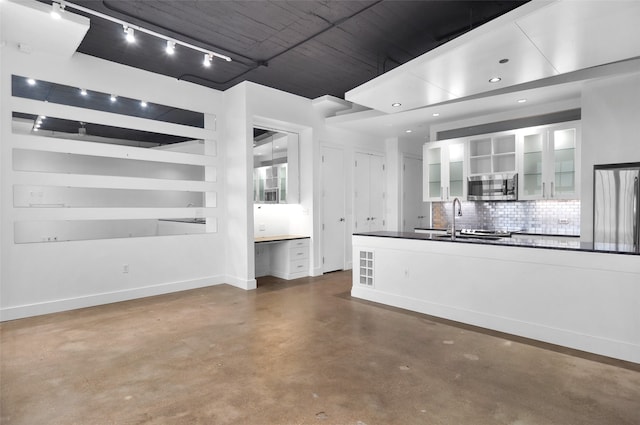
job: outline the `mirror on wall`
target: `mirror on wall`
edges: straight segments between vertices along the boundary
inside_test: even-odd
[[[299,203],[298,142],[298,134],[255,127],[253,131],[253,163],[254,203]]]

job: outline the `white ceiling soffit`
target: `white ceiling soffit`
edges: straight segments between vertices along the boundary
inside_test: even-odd
[[[61,19],[53,19],[51,15],[52,5],[27,0],[16,1],[0,0],[0,39],[4,44],[16,46],[26,53],[33,52],[41,52],[68,57],[75,52],[85,36],[90,26],[90,19],[64,11]]]
[[[387,113],[396,113],[528,82],[586,68],[640,56],[640,1],[620,0],[562,0],[554,1],[534,0],[346,93],[346,100]],[[500,83],[489,83],[491,77],[501,77]],[[500,59],[509,59],[506,63],[500,64]],[[402,104],[398,107],[392,107],[395,102]]]

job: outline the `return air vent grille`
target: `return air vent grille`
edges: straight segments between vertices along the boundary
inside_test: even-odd
[[[359,262],[360,260],[359,269],[359,283],[363,285],[373,287],[373,275],[374,257],[373,252],[369,251],[360,251]]]

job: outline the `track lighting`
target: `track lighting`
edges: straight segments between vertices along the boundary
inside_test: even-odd
[[[167,40],[166,44],[166,48],[165,50],[168,55],[173,55],[175,52],[175,42],[170,40]]]
[[[211,66],[213,57],[212,56],[211,54],[205,52],[203,62],[203,66],[207,67],[207,68]]]
[[[64,10],[65,5],[62,3],[53,2],[52,5],[52,9],[50,13],[51,17],[56,20],[61,19],[63,10]]]
[[[123,27],[125,35],[126,40],[130,43],[134,43],[135,41],[134,29],[126,25],[123,25]]]
[[[175,45],[179,45],[208,55],[208,61],[210,65],[213,56],[229,62],[233,60],[228,56],[205,49],[183,41],[172,39],[164,35],[148,29],[135,25],[129,23],[125,21],[88,8],[80,5],[61,0],[53,0],[57,6],[52,6],[52,10],[57,7],[62,11],[66,7],[67,9],[71,8],[102,19],[122,25],[126,38],[129,43],[134,43],[135,39],[134,30],[159,38],[167,42],[167,54],[173,54],[168,51],[170,44],[175,50]]]

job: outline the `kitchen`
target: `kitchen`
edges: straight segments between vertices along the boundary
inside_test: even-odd
[[[638,135],[638,65],[637,52],[601,66],[589,62],[576,64],[578,70],[530,81],[504,81],[504,88],[471,94],[463,101],[423,99],[394,107],[396,92],[412,93],[404,86],[388,89],[399,81],[415,83],[410,66],[397,68],[347,94],[345,100],[326,95],[313,101],[252,83],[242,83],[222,93],[181,82],[170,88],[167,79],[79,54],[72,55],[77,46],[70,46],[45,69],[37,66],[41,53],[24,54],[16,48],[3,50],[3,77],[9,82],[11,75],[33,75],[42,81],[58,81],[72,87],[80,85],[107,93],[118,91],[134,98],[154,99],[156,103],[176,106],[205,113],[205,128],[194,132],[194,138],[213,142],[212,155],[200,162],[213,169],[206,181],[189,183],[189,190],[208,193],[203,207],[187,207],[189,202],[169,211],[160,209],[22,209],[13,207],[12,186],[35,181],[35,177],[9,173],[3,185],[3,282],[11,276],[12,284],[3,300],[3,317],[15,318],[124,299],[225,282],[247,290],[256,286],[255,238],[270,233],[309,236],[307,276],[323,274],[323,259],[336,251],[342,269],[349,269],[360,260],[352,256],[351,234],[374,224],[390,230],[402,229],[412,215],[424,217],[422,227],[433,227],[432,220],[451,217],[450,202],[423,210],[424,204],[405,209],[404,189],[412,180],[403,176],[404,164],[421,157],[424,142],[473,136],[452,133],[460,129],[480,127],[479,135],[512,130],[495,127],[496,123],[512,122],[517,129],[575,121],[579,109],[580,135],[575,165],[579,166],[579,197],[567,200],[530,200],[541,205],[558,204],[561,211],[544,218],[557,227],[548,232],[580,236],[580,242],[592,242],[593,165],[637,161],[638,145],[630,142]],[[169,238],[138,238],[88,241],[80,243],[12,244],[13,222],[26,222],[25,217],[82,220],[101,218],[171,218],[178,217],[209,220],[211,231],[198,235]],[[276,129],[299,135],[299,203],[290,204],[253,204],[253,149],[250,143],[254,127]],[[510,38],[501,31],[495,38],[488,31],[505,25],[504,19],[453,40],[448,57],[468,57],[470,62],[459,68],[474,69],[478,56],[459,55],[468,49],[483,52],[486,43]],[[66,114],[73,119],[79,112],[51,104],[43,105],[10,98],[7,106]],[[532,221],[505,226],[511,229],[543,231],[545,223],[533,206],[526,211],[503,211],[507,214],[531,214]],[[322,230],[333,212],[341,232],[336,244],[329,244]],[[331,174],[341,175],[335,187],[336,201],[323,202],[324,177]],[[82,149],[94,155],[126,157],[132,151],[92,149],[86,145]],[[381,163],[383,172],[365,195],[360,187]],[[488,58],[491,69],[505,70],[517,62],[514,55],[508,63],[498,63],[507,57]],[[323,161],[332,149],[338,153],[338,167],[324,169]],[[472,204],[463,201],[461,220],[485,215],[469,209]],[[74,270],[79,279],[93,282],[92,286],[70,283],[64,270]],[[9,163],[3,170],[11,170],[12,145],[6,143],[2,158]],[[31,285],[52,280],[51,287],[66,288],[61,293]],[[147,182],[126,183],[129,190],[148,186]],[[361,207],[362,194],[378,201]],[[145,79],[155,82],[148,87],[130,82]],[[141,253],[148,253],[159,261],[150,264]],[[480,46],[465,47],[469,39],[479,40]],[[176,250],[189,254],[173,262]],[[552,122],[534,122],[539,117],[554,117]],[[497,200],[494,209],[514,204]],[[483,222],[467,224],[474,228],[490,227]],[[153,91],[153,87],[167,86],[166,92]],[[559,7],[573,7],[571,2],[559,2]],[[35,258],[43,267],[29,267]],[[154,126],[145,124],[139,129],[151,131]],[[490,84],[482,75],[483,91]],[[635,45],[620,46],[616,48],[633,50]],[[66,176],[55,177],[69,186]],[[523,10],[541,7],[534,2]],[[81,112],[90,120],[96,113]],[[15,138],[8,129],[4,139]],[[50,18],[45,6],[43,22]],[[614,24],[624,18],[614,14]],[[449,224],[442,222],[436,226],[443,229]],[[110,188],[112,181],[100,182]],[[595,37],[587,31],[586,40]],[[105,124],[114,118],[104,116]],[[609,16],[598,9],[595,14]],[[99,261],[92,257],[100,251]]]

